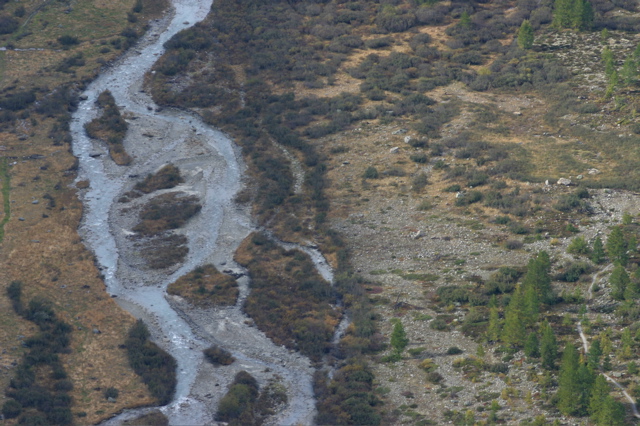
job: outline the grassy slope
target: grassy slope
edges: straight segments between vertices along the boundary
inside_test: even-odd
[[[86,413],[78,422],[95,423],[126,407],[149,404],[153,400],[139,378],[131,370],[123,350],[117,347],[123,343],[133,319],[121,310],[105,292],[103,283],[92,256],[80,242],[77,229],[83,211],[72,187],[74,159],[70,152],[68,143],[62,140],[55,145],[50,137],[52,128],[61,126],[59,118],[37,113],[30,107],[29,112],[12,123],[4,123],[0,132],[0,144],[9,148],[2,153],[17,164],[8,168],[11,179],[10,201],[12,216],[5,226],[5,233],[0,252],[0,268],[3,272],[0,286],[0,346],[7,351],[0,362],[5,367],[22,355],[19,335],[30,336],[33,332],[33,326],[14,315],[3,290],[13,279],[24,282],[25,301],[38,294],[51,299],[59,316],[73,326],[71,353],[62,358],[75,385],[73,413]],[[54,89],[66,85],[80,88],[97,73],[102,65],[121,53],[107,41],[121,39],[119,34],[124,28],[134,25],[126,21],[126,14],[134,4],[133,0],[101,1],[84,0],[68,5],[61,2],[45,2],[29,1],[6,5],[3,12],[11,15],[16,7],[23,4],[27,13],[19,20],[24,26],[12,35],[0,36],[0,45],[45,49],[40,51],[2,51],[0,88],[5,96],[19,90],[37,88],[37,99],[49,97]],[[139,29],[148,19],[160,16],[164,2],[148,2],[136,25]],[[64,59],[80,53],[84,56],[84,65],[70,68],[70,72],[60,72],[55,69]],[[63,50],[55,39],[66,34],[78,35],[79,43]],[[116,403],[107,403],[100,389],[118,387],[120,395]],[[0,376],[0,388],[5,388],[12,373],[11,368]],[[8,191],[3,191],[6,204]]]

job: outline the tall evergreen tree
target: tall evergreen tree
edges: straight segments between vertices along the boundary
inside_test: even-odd
[[[587,356],[587,361],[590,367],[596,371],[599,367],[600,363],[600,359],[602,356],[602,351],[600,341],[599,339],[595,339],[590,346]]]
[[[537,358],[540,356],[539,343],[536,333],[530,333],[526,341],[524,348],[524,352],[526,356],[533,358]]]
[[[525,324],[523,320],[523,307],[524,303],[522,291],[519,284],[506,310],[504,325],[502,332],[502,341],[513,347],[520,347],[524,344],[526,336]]]
[[[572,8],[572,0],[555,0],[554,4],[553,19],[553,25],[558,28],[567,28],[571,27],[572,21],[571,22]]]
[[[577,374],[578,378],[579,394],[576,396],[578,400],[578,415],[582,416],[588,414],[588,410],[592,388],[594,383],[595,377],[594,371],[585,363],[580,363]]]
[[[558,403],[557,401],[558,408],[564,415],[576,415],[580,413],[580,400],[578,396],[581,395],[579,369],[579,356],[576,347],[571,343],[567,343],[564,348],[558,381],[559,384],[557,393]]]
[[[555,369],[555,362],[558,356],[557,342],[552,328],[547,321],[542,326],[542,336],[540,345],[541,363],[542,366],[547,369]]]
[[[611,395],[607,395],[604,400],[598,417],[596,421],[597,425],[606,426],[622,426],[627,425],[625,418],[625,408],[623,404],[614,399]]]
[[[614,299],[623,300],[625,295],[625,292],[630,281],[630,279],[626,271],[622,265],[616,264],[613,270],[609,279],[612,288],[611,295]]]
[[[553,303],[555,299],[551,286],[550,267],[550,261],[548,253],[544,251],[540,251],[536,257],[529,260],[527,267],[527,271],[523,279],[523,285],[525,289],[531,286],[536,290],[540,302],[547,304]]]
[[[394,326],[394,328],[391,335],[390,342],[391,345],[397,354],[402,353],[408,344],[409,340],[406,335],[404,328],[401,321],[397,321]]]
[[[491,342],[496,342],[499,340],[501,333],[501,322],[499,316],[499,312],[497,306],[490,307],[489,318],[489,323],[487,331],[487,340]]]
[[[609,395],[610,389],[605,377],[602,375],[598,375],[595,380],[594,384],[592,388],[591,396],[589,406],[589,415],[593,421],[598,421],[603,405],[605,398]]]
[[[597,264],[604,262],[605,258],[604,246],[602,240],[598,235],[594,241],[592,253],[591,258],[592,261]]]
[[[620,72],[620,76],[622,81],[625,86],[629,86],[635,83],[637,79],[637,64],[635,60],[630,55],[625,61]]]
[[[590,31],[593,27],[595,16],[593,6],[589,0],[583,0],[581,22],[578,29],[585,31]]]
[[[640,284],[637,279],[633,278],[635,279],[630,279],[625,289],[624,294],[624,299],[627,301],[633,301],[637,299],[640,295]]]
[[[524,20],[522,23],[518,33],[517,41],[520,48],[527,50],[532,48],[534,41],[534,33],[533,28],[528,20]]]
[[[615,227],[610,234],[606,244],[608,255],[612,262],[619,262],[622,266],[626,266],[628,262],[627,245],[622,229],[619,227]]]

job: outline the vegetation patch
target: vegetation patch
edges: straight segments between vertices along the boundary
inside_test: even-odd
[[[165,405],[169,403],[173,397],[176,384],[176,362],[173,357],[149,340],[150,334],[146,326],[142,320],[138,320],[134,326],[130,329],[128,337],[125,343],[130,364],[134,371],[140,376],[160,405]]]
[[[152,236],[160,234],[164,231],[176,229],[182,227],[186,222],[200,211],[202,207],[197,196],[190,196],[180,192],[173,192],[160,195],[150,200],[142,209],[139,214],[140,223],[133,228],[134,231],[144,236]]]
[[[26,307],[22,301],[22,283],[15,281],[8,286],[7,294],[13,305],[15,312],[38,326],[39,334],[25,340],[24,345],[27,349],[5,394],[10,398],[2,405],[2,413],[7,419],[18,418],[19,424],[50,424],[69,425],[73,423],[71,408],[73,398],[68,394],[73,388],[73,383],[69,380],[59,354],[69,352],[72,327],[56,317],[52,302],[41,298],[33,298]]]
[[[263,234],[255,232],[244,240],[236,254],[236,261],[248,268],[252,290],[247,299],[244,308],[262,331],[276,343],[295,349],[315,360],[319,360],[329,348],[329,342],[340,317],[339,312],[332,308],[331,304],[334,300],[332,287],[317,272],[311,259],[301,251],[283,249]]]
[[[235,304],[238,294],[238,288],[236,280],[232,277],[221,273],[212,265],[208,264],[195,269],[168,286],[167,292],[172,295],[177,295],[184,298],[192,304],[198,306],[231,306]]]
[[[110,91],[106,90],[99,95],[96,104],[103,110],[101,115],[85,125],[85,129],[89,137],[101,140],[108,144],[110,155],[116,164],[121,165],[127,165],[131,163],[132,159],[127,153],[123,147],[123,143],[128,127],[127,123],[122,117],[120,112]]]

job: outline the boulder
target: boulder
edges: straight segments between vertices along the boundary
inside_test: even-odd
[[[563,185],[567,186],[571,185],[572,181],[570,179],[564,178],[560,178],[557,182],[558,185]]]

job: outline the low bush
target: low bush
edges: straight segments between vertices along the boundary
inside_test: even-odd
[[[138,320],[129,331],[125,344],[130,365],[148,387],[150,392],[158,401],[159,405],[165,405],[169,403],[173,397],[176,384],[176,362],[173,357],[149,340],[150,334],[146,326],[142,320]]]
[[[215,345],[208,348],[203,351],[206,359],[211,363],[216,366],[223,365],[228,365],[232,364],[235,360],[231,353]]]

